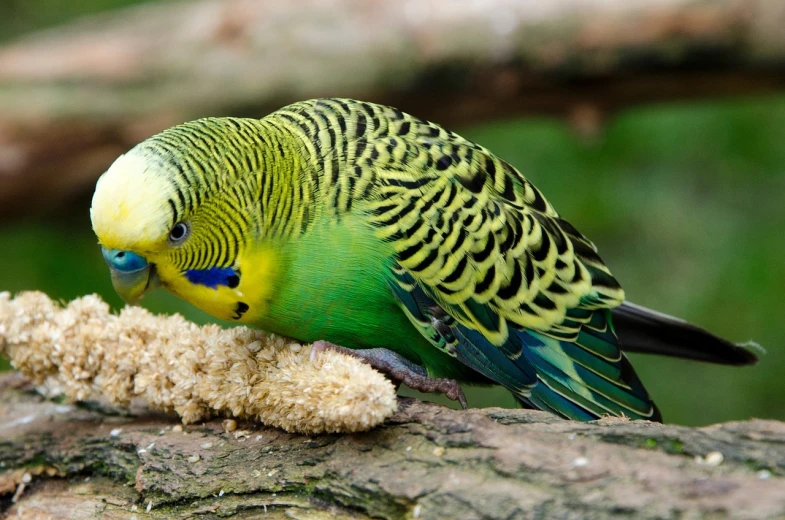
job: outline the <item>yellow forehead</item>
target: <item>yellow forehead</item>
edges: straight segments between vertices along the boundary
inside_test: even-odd
[[[166,239],[172,222],[171,208],[168,201],[171,186],[163,172],[156,171],[144,157],[133,153],[133,151],[119,157],[101,177],[97,183],[90,211],[93,229],[102,245],[111,249],[120,249],[140,252],[148,250]]]

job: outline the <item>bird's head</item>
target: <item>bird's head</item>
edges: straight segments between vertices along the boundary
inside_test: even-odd
[[[92,225],[101,245],[104,258],[109,266],[114,287],[120,296],[129,303],[135,303],[149,290],[161,285],[182,298],[218,317],[231,319],[237,313],[242,255],[246,242],[257,224],[253,216],[258,213],[258,194],[254,195],[256,172],[239,170],[238,154],[249,153],[221,143],[221,131],[227,136],[223,143],[230,142],[232,126],[219,120],[203,121],[175,127],[149,139],[118,158],[98,181],[91,205]],[[208,133],[194,134],[204,123],[213,125]]]
[[[168,259],[173,251],[188,236],[188,224],[179,220],[181,216],[168,203],[173,190],[172,182],[156,163],[143,155],[132,151],[118,158],[98,181],[90,210],[92,225],[102,247],[103,256],[110,269],[113,285],[120,296],[129,303],[136,303],[146,291],[157,286],[159,282],[156,265]]]

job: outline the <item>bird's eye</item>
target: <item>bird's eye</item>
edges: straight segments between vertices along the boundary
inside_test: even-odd
[[[187,224],[183,222],[178,222],[171,230],[169,236],[169,240],[173,242],[181,242],[187,237],[189,232],[189,228]]]

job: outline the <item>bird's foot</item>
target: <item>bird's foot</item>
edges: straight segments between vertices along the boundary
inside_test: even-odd
[[[460,386],[456,380],[450,379],[431,378],[427,375],[427,371],[422,367],[412,362],[395,352],[384,348],[379,348],[356,350],[340,346],[323,340],[313,342],[311,354],[312,361],[320,352],[327,350],[336,351],[362,360],[397,382],[402,383],[415,390],[426,393],[442,393],[451,400],[458,401],[464,410],[469,406]]]

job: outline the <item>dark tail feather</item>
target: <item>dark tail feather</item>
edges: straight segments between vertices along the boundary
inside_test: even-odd
[[[745,348],[718,337],[699,327],[684,321],[625,301],[619,307],[612,309],[612,317],[614,326],[623,350],[629,352],[650,353],[728,365],[746,365],[755,364],[758,360],[757,356]]]

